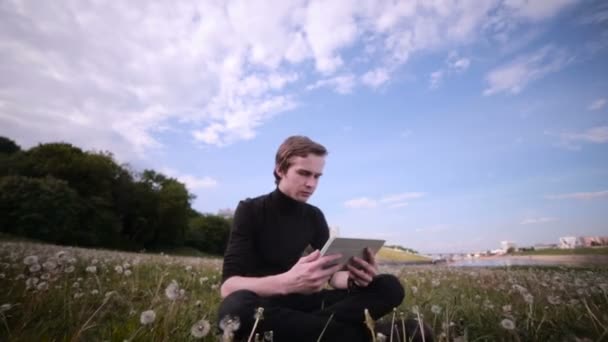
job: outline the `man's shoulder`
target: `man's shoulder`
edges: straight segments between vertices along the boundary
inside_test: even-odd
[[[268,194],[264,194],[254,197],[248,197],[244,199],[243,199],[239,202],[239,206],[244,206],[248,208],[254,209],[258,209],[262,208],[269,199],[270,195],[269,192]]]

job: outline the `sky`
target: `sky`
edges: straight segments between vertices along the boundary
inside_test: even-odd
[[[560,236],[608,235],[608,3],[603,1],[551,0],[442,0],[230,1],[112,2],[77,0],[39,1],[0,1],[0,133],[26,148],[48,142],[68,142],[86,150],[111,151],[119,163],[127,163],[139,170],[151,168],[183,181],[196,197],[192,207],[208,214],[235,207],[240,200],[274,191],[274,156],[280,143],[290,135],[306,135],[330,150],[318,189],[308,202],[322,209],[330,226],[338,228],[341,236],[378,238],[426,253],[483,251],[500,247],[500,241],[509,240],[520,246],[557,242]]]

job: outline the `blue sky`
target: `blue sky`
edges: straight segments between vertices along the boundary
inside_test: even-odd
[[[502,0],[472,1],[344,1],[179,1],[169,4],[147,2],[125,3],[5,1],[0,6],[0,132],[27,148],[40,142],[67,141],[87,149],[108,150],[137,169],[154,168],[184,181],[197,197],[193,207],[206,213],[235,207],[239,200],[273,191],[273,157],[279,144],[289,135],[303,134],[325,145],[330,152],[320,186],[310,202],[323,210],[330,225],[339,227],[342,236],[377,237],[425,252],[470,251],[498,248],[502,239],[524,245],[555,242],[564,235],[608,235],[608,5],[600,1],[555,0],[551,1]]]

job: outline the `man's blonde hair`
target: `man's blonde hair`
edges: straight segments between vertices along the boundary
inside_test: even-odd
[[[279,184],[281,177],[277,174],[276,169],[283,172],[286,172],[292,164],[291,159],[296,156],[303,157],[307,157],[310,153],[319,156],[326,156],[328,153],[327,149],[322,145],[312,140],[305,136],[290,136],[280,145],[275,157],[275,169],[273,172],[275,179],[275,184]]]

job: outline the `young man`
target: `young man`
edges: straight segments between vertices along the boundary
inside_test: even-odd
[[[324,267],[340,256],[320,256],[319,252],[329,237],[329,229],[323,213],[316,207],[306,203],[316,189],[324,167],[327,151],[323,146],[303,136],[292,136],[285,140],[276,153],[274,173],[277,188],[271,193],[240,202],[236,210],[228,244],[224,258],[221,291],[222,300],[218,315],[220,320],[230,317],[238,317],[240,325],[235,334],[237,340],[247,338],[253,327],[255,310],[259,307],[264,308],[263,319],[258,322],[256,333],[273,332],[274,341],[316,341],[325,328],[323,341],[370,341],[370,334],[363,325],[365,308],[375,320],[390,312],[401,303],[404,297],[404,289],[396,277],[386,274],[378,274],[378,268],[372,252],[367,251],[367,260],[356,258],[346,270],[339,270],[338,266]],[[309,245],[315,251],[301,258],[304,251]],[[324,289],[328,282],[335,289],[331,290]]]

